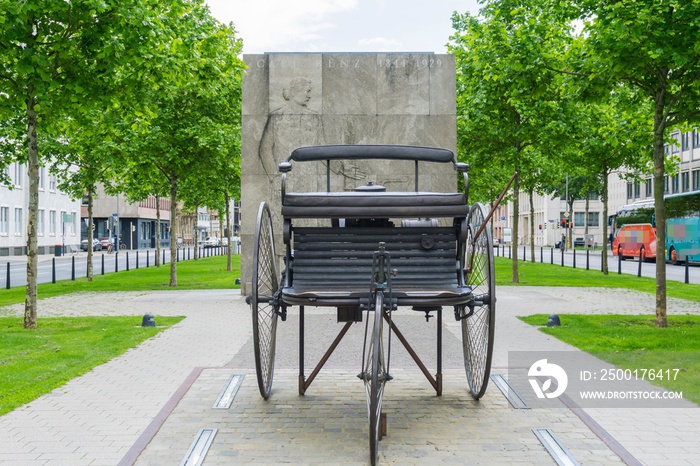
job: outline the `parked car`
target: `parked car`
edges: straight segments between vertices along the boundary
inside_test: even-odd
[[[98,239],[94,238],[92,240],[93,251],[100,251],[103,249],[102,244]],[[81,241],[81,250],[86,251],[88,250],[88,241],[89,240],[85,239]]]
[[[586,245],[585,244],[584,238],[579,237],[574,239],[574,247],[578,247],[578,246],[582,247]]]
[[[102,249],[106,250],[112,242],[112,238],[106,237],[104,237],[99,239],[100,243],[101,243]]]
[[[203,243],[203,247],[207,248],[208,247],[216,247],[220,246],[221,243],[219,238],[217,237],[207,237]]]

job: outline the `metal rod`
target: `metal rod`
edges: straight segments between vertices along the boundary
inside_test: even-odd
[[[71,259],[71,280],[74,281],[75,281],[75,256],[72,256]]]
[[[334,351],[351,326],[355,322],[347,322],[341,330],[336,338],[321,359],[310,375],[308,379],[304,383],[303,390],[306,391],[322,368]]]
[[[685,264],[685,284],[689,284],[689,257],[687,254]],[[9,287],[9,262],[8,264],[8,289]]]
[[[438,392],[438,383],[436,379],[430,373],[406,339],[398,329],[393,321],[390,320],[386,314],[384,314],[384,318],[389,324],[391,329],[396,335],[420,369],[433,388]]]
[[[52,283],[55,284],[56,282],[56,277],[55,262],[55,258],[52,258]]]
[[[304,362],[304,306],[300,306],[299,323],[299,387],[298,385],[299,394],[303,396],[305,389]]]
[[[509,181],[507,185],[501,193],[492,207],[486,218],[474,236],[472,241],[476,241],[476,240],[482,232],[485,227],[491,219],[500,203],[505,196],[510,187],[512,183],[518,175],[518,173],[516,170]]]
[[[10,263],[8,260],[6,270],[7,270],[6,277],[6,289],[10,289]]]
[[[105,271],[105,258],[104,253],[102,253],[101,258],[101,275],[104,275]]]
[[[442,307],[440,307],[437,312],[437,373],[436,378],[437,386],[436,390],[437,392],[437,396],[442,396]]]
[[[126,255],[126,271],[129,271],[129,255],[127,250]]]
[[[640,277],[641,277],[642,264],[643,258],[644,249],[643,245],[640,249],[638,264],[638,272],[637,276]]]

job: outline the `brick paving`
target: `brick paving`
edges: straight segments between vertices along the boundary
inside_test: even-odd
[[[137,326],[143,313],[188,316],[180,324],[48,394],[0,418],[0,465],[114,465],[137,452],[139,465],[180,464],[199,428],[219,428],[204,464],[313,464],[368,464],[366,408],[362,383],[354,376],[361,332],[349,335],[304,397],[297,396],[296,347],[297,328],[293,309],[287,322],[280,323],[274,393],[266,402],[258,394],[253,367],[249,310],[236,290],[85,294],[45,299],[40,302],[39,315],[134,315]],[[461,358],[459,326],[447,311],[444,316],[445,344],[444,394],[439,399],[398,346],[392,354],[392,376],[385,393],[385,411],[389,415],[388,436],[380,442],[380,464],[555,464],[530,429],[550,428],[580,464],[623,464],[620,458],[569,408],[514,410],[493,383],[484,398],[476,403],[467,393]],[[519,321],[515,315],[560,312],[624,312],[653,314],[653,299],[638,293],[591,289],[500,287],[493,373],[504,372],[508,351],[573,349]],[[700,412],[694,404],[691,409],[588,409],[584,410],[640,464],[696,464],[700,454]],[[422,316],[403,317],[401,328],[431,368],[434,334],[428,333]],[[324,310],[308,311],[307,342],[328,331],[332,340],[338,327]],[[234,373],[246,374],[230,410],[210,409],[226,381]],[[696,304],[673,300],[669,302],[669,313],[700,313]],[[315,362],[313,352],[326,343],[311,341],[307,367]],[[0,315],[21,314],[21,306],[0,309]]]

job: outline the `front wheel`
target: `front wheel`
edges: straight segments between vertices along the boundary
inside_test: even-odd
[[[626,260],[624,255],[622,255],[622,252],[621,247],[618,247],[618,254],[619,260],[624,261]]]
[[[382,403],[384,388],[387,378],[385,362],[385,354],[383,346],[383,294],[378,292],[375,299],[374,322],[366,353],[362,376],[365,384],[368,412],[369,432],[370,461],[373,466],[377,463],[380,435],[380,426]]]
[[[468,220],[466,263],[466,283],[472,288],[472,300],[464,310],[461,317],[464,360],[468,384],[474,398],[479,399],[485,392],[488,384],[493,350],[496,299],[495,292],[495,282],[493,252],[490,225],[486,224],[477,238],[476,234],[486,218],[486,208],[481,204],[477,203],[471,207]]]
[[[669,254],[671,263],[674,265],[678,265],[679,264],[677,255],[677,251],[672,247]]]
[[[271,392],[274,368],[276,336],[276,329],[278,317],[278,307],[275,303],[275,294],[278,290],[279,277],[274,244],[274,237],[269,208],[266,203],[262,202],[259,208],[255,231],[253,250],[252,290],[249,300],[252,313],[254,350],[257,379],[260,393],[263,398],[267,399]]]

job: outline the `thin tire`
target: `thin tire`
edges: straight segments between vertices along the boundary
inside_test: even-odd
[[[274,295],[278,291],[279,277],[275,252],[274,237],[269,208],[266,203],[262,202],[259,208],[256,225],[253,247],[253,254],[252,287],[250,299],[253,325],[253,337],[256,371],[259,390],[262,397],[266,399],[270,396],[273,379],[275,357],[276,335],[276,329],[278,317],[277,309],[274,303]]]
[[[386,382],[385,359],[382,334],[383,330],[383,293],[377,292],[375,300],[375,311],[374,324],[370,340],[370,346],[367,358],[365,362],[364,375],[368,409],[370,461],[373,466],[377,463],[380,435],[380,421],[384,386]]]
[[[468,219],[467,244],[467,254],[466,261],[467,269],[466,284],[472,288],[473,303],[473,313],[470,307],[465,308],[463,312],[471,312],[471,316],[462,318],[462,335],[465,366],[468,384],[473,397],[477,399],[481,398],[485,392],[488,384],[493,351],[496,297],[492,240],[490,225],[486,225],[479,236],[475,238],[476,234],[486,218],[486,210],[482,204],[477,203],[471,207]]]

